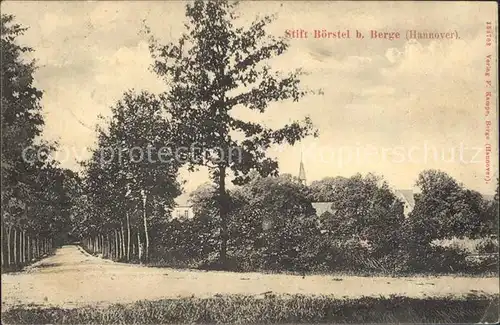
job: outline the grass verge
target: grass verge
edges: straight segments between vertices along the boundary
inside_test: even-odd
[[[50,256],[54,255],[55,251],[55,249],[51,251],[51,252],[44,254],[37,258],[34,258],[30,261],[26,263],[18,265],[2,265],[0,269],[0,273],[3,274],[20,272],[24,270],[27,267],[41,260]]]
[[[231,324],[280,323],[460,323],[497,322],[499,318],[499,296],[471,295],[463,297],[428,298],[420,299],[397,296],[385,297],[365,297],[354,299],[342,299],[325,296],[305,296],[301,295],[285,296],[267,295],[261,298],[237,295],[228,295],[209,298],[196,298],[168,299],[156,301],[142,301],[130,304],[117,304],[104,308],[87,307],[74,309],[50,308],[12,308],[2,314],[2,324],[164,324],[168,323]]]

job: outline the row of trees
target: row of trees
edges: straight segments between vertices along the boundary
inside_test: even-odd
[[[84,245],[93,253],[98,253],[121,260],[129,261],[133,260],[148,261],[151,242],[150,229],[155,226],[174,205],[174,198],[180,194],[180,184],[177,180],[179,165],[175,159],[166,159],[162,150],[170,139],[170,126],[162,116],[161,102],[151,95],[146,93],[135,94],[130,91],[112,110],[112,117],[98,131],[99,136],[97,146],[90,160],[84,163],[84,183],[82,189],[82,197],[74,208],[74,215],[79,221],[72,234],[82,237]]]
[[[439,171],[426,171],[420,175],[417,184],[422,190],[411,218],[404,218],[402,205],[383,180],[372,175],[327,179],[307,187],[298,184],[289,176],[278,177],[278,163],[266,156],[266,150],[273,144],[286,142],[292,145],[306,136],[317,134],[308,118],[274,129],[238,118],[231,111],[243,107],[263,114],[272,102],[290,99],[296,101],[311,91],[300,89],[300,71],[284,74],[273,72],[267,64],[270,58],[282,55],[288,48],[286,41],[266,35],[265,27],[273,20],[268,16],[256,20],[249,27],[237,26],[237,3],[225,1],[196,1],[186,6],[187,29],[178,42],[162,45],[151,35],[150,47],[154,60],[153,70],[167,83],[166,91],[159,95],[129,91],[112,110],[112,116],[98,132],[99,138],[91,159],[86,162],[81,198],[74,209],[79,225],[75,231],[89,250],[116,259],[131,261],[181,263],[198,266],[249,269],[337,268],[341,266],[415,270],[425,267],[433,256],[443,257],[444,252],[433,246],[434,240],[455,236],[481,237],[495,229],[492,214],[496,203],[485,202],[479,194],[465,189],[449,176]],[[202,167],[209,169],[212,184],[194,193],[195,219],[171,221],[168,217],[182,184],[177,181],[178,171],[183,165],[192,170]],[[323,215],[318,223],[311,201],[331,201],[334,212]],[[233,191],[227,191],[226,181],[229,177],[238,187]]]
[[[483,199],[479,193],[466,189],[443,171],[429,170],[421,173],[417,181],[421,191],[417,196],[415,209],[406,219],[403,210],[403,203],[396,197],[382,178],[371,175],[358,175],[348,178],[335,178],[335,185],[326,189],[318,183],[331,183],[334,178],[328,178],[308,187],[301,185],[288,175],[263,178],[257,175],[247,184],[230,191],[231,202],[228,250],[232,269],[243,270],[346,271],[353,272],[424,272],[495,271],[497,255],[474,264],[466,260],[466,253],[457,247],[447,248],[435,244],[437,240],[456,238],[486,239],[496,234],[498,225],[498,189],[494,200]],[[217,206],[213,204],[216,193],[214,188],[208,184],[193,192],[191,199],[195,210],[194,219],[173,220],[166,225],[158,255],[166,264],[213,268],[217,267],[218,221]],[[318,218],[311,204],[311,198],[321,194],[327,194],[332,206],[331,212],[326,212]]]
[[[127,231],[126,235],[117,235],[117,241],[125,243],[127,260],[132,259],[130,246],[137,247],[134,259],[147,260],[150,252],[151,227],[156,228],[163,218],[164,211],[173,208],[173,199],[180,191],[177,174],[179,168],[186,165],[191,171],[200,167],[208,169],[217,193],[214,199],[219,217],[219,257],[221,264],[226,264],[230,199],[226,187],[226,179],[232,175],[234,184],[243,184],[249,180],[248,175],[252,169],[264,176],[277,174],[277,162],[267,157],[266,150],[273,144],[286,142],[292,144],[306,136],[315,133],[310,120],[296,121],[277,129],[272,129],[259,124],[237,118],[232,112],[236,107],[244,107],[262,114],[272,102],[286,100],[297,101],[308,92],[300,88],[300,71],[284,74],[273,71],[267,63],[272,57],[282,55],[289,46],[285,41],[266,34],[265,27],[273,20],[267,16],[257,19],[249,26],[236,26],[238,3],[226,1],[196,1],[186,6],[186,31],[177,42],[161,45],[150,33],[150,47],[154,62],[153,69],[167,84],[167,90],[158,96],[145,93],[128,92],[113,110],[113,116],[106,124],[109,129],[101,129],[97,147],[91,160],[85,164],[85,198],[79,208],[85,242],[89,244],[104,234],[103,245],[91,245],[90,250],[100,252],[109,242],[106,234],[122,233],[122,227]],[[167,162],[162,158],[166,146],[172,153],[184,149],[180,155],[173,155]]]
[[[1,15],[1,90],[1,123],[2,131],[1,176],[2,187],[1,194],[1,238],[1,262],[5,269],[17,268],[48,253],[62,241],[69,225],[73,191],[78,187],[78,178],[73,172],[59,168],[50,156],[55,148],[54,144],[47,143],[40,139],[44,123],[40,103],[42,92],[33,85],[33,74],[36,68],[35,62],[27,60],[26,56],[32,49],[18,44],[17,39],[26,29],[14,22],[14,16]]]

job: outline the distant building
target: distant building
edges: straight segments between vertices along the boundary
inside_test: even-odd
[[[312,205],[313,207],[316,211],[316,215],[319,217],[325,213],[326,212],[333,214],[334,212],[332,208],[332,202],[312,202]]]
[[[299,175],[298,178],[300,183],[304,185],[306,185],[306,177],[304,165],[302,159],[302,153],[301,156],[299,171]]]
[[[194,213],[193,208],[189,201],[189,195],[187,194],[183,194],[175,200],[176,204],[176,205],[173,209],[171,214],[172,218],[177,219],[189,219],[194,217]]]
[[[188,205],[183,205],[185,206],[177,206],[173,209],[172,213],[172,217],[176,219],[189,219],[194,217],[194,214],[192,206]]]
[[[404,213],[405,217],[408,217],[410,212],[414,209],[415,205],[415,201],[414,197],[415,193],[410,189],[397,189],[393,191],[395,195],[400,201],[402,201],[404,209]]]
[[[414,194],[413,190],[409,189],[397,189],[393,191],[395,195],[403,204],[404,208],[404,214],[407,218],[409,214],[414,208],[415,204]],[[332,208],[332,202],[312,202],[312,206],[316,211],[316,215],[319,217],[326,212],[333,214],[335,212]],[[298,179],[300,183],[306,185],[306,178],[305,169],[301,154]]]
[[[414,194],[413,190],[399,189],[394,191],[395,196],[403,203],[405,217],[408,217],[409,213],[412,211],[415,206]],[[316,211],[316,215],[319,217],[326,212],[332,213],[333,215],[334,211],[332,207],[333,202],[312,202],[312,206]]]

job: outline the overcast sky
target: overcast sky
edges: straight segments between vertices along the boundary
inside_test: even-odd
[[[240,12],[242,21],[249,21],[261,13],[275,13],[279,16],[268,31],[283,37],[286,29],[304,29],[311,33],[315,29],[362,31],[366,35],[364,40],[304,39],[292,39],[289,52],[271,63],[274,68],[288,71],[302,66],[310,74],[302,79],[308,88],[323,88],[324,96],[309,96],[297,103],[282,103],[274,105],[264,115],[237,111],[240,116],[272,126],[278,126],[309,114],[320,132],[319,138],[305,140],[295,147],[285,146],[270,151],[270,155],[278,157],[281,172],[297,175],[302,150],[308,182],[330,176],[373,172],[384,176],[391,185],[397,188],[412,188],[418,173],[424,169],[433,168],[444,170],[468,187],[486,193],[493,193],[494,185],[485,183],[484,125],[485,59],[495,49],[485,47],[485,23],[490,20],[496,25],[496,8],[494,3],[472,3],[308,2],[259,2],[242,2]],[[2,1],[2,12],[14,14],[18,22],[30,28],[21,41],[34,48],[39,67],[36,76],[36,84],[44,90],[43,105],[46,124],[44,137],[59,141],[63,166],[78,169],[77,160],[88,157],[87,149],[95,144],[95,126],[98,114],[109,116],[111,106],[130,88],[160,92],[166,86],[148,70],[151,60],[145,36],[140,32],[145,21],[156,36],[165,42],[176,39],[183,30],[185,3],[178,1],[131,2]],[[421,31],[458,32],[460,40],[408,41],[403,36],[409,28]],[[403,38],[399,40],[370,40],[368,32],[372,30],[400,32]],[[188,191],[207,180],[204,171],[194,174],[183,173]],[[492,141],[493,179],[497,177],[497,135]]]

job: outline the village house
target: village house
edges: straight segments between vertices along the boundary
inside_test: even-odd
[[[186,193],[184,193],[175,200],[176,204],[171,213],[172,218],[177,219],[190,219],[194,217],[194,213],[192,205],[189,201],[189,195]]]
[[[414,194],[413,190],[409,189],[396,189],[393,194],[403,203],[404,209],[404,214],[406,219],[409,215],[409,214],[413,209],[415,205]],[[333,214],[334,212],[332,208],[332,202],[312,202],[312,205],[315,210],[318,217],[320,217],[326,212]],[[306,185],[306,177],[305,168],[301,157],[300,163],[299,170],[298,180],[301,184]]]

